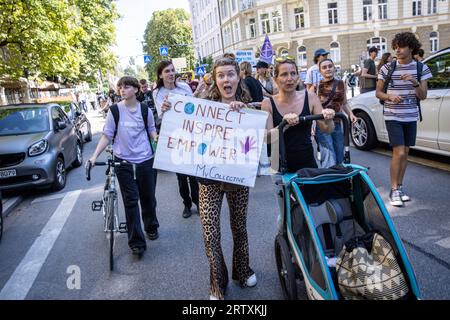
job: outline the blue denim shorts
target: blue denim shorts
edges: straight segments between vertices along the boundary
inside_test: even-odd
[[[417,129],[417,121],[411,122],[404,122],[393,120],[385,120],[386,128],[388,133],[390,145],[393,147],[400,146],[414,146],[416,141]]]

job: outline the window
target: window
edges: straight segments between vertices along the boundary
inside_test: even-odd
[[[235,42],[239,42],[240,40],[240,28],[238,23],[236,21],[234,24],[235,38]]]
[[[363,0],[363,19],[364,21],[368,21],[372,20],[372,0]]]
[[[378,0],[378,17],[380,20],[384,20],[387,19],[387,0]]]
[[[430,50],[431,52],[435,52],[439,50],[438,39],[438,33],[436,32],[431,32],[430,35]]]
[[[385,38],[379,37],[375,37],[368,40],[367,41],[367,49],[368,49],[374,46],[375,48],[376,46],[379,50],[377,58],[380,59],[383,53],[387,52],[387,43]]]
[[[280,11],[277,10],[272,13],[273,29],[274,32],[278,32],[282,31],[282,20]]]
[[[297,61],[299,66],[301,67],[305,67],[307,66],[307,62],[306,47],[304,46],[299,46],[297,52]]]
[[[338,14],[337,3],[335,2],[331,3],[328,3],[328,12],[329,24],[338,24]]]
[[[270,25],[269,14],[261,14],[260,17],[262,29],[262,34],[270,33]]]
[[[304,8],[303,7],[299,7],[294,9],[295,28],[296,29],[304,28],[305,26]]]
[[[250,18],[249,21],[249,37],[251,38],[255,38],[256,36],[256,19],[254,18]]]
[[[235,12],[237,7],[236,4],[236,0],[231,0],[232,6],[232,12]]]
[[[437,12],[437,0],[428,0],[428,14],[436,14]]]
[[[331,59],[332,59],[334,63],[338,63],[341,61],[340,48],[339,43],[336,42],[332,42],[330,45],[330,53]]]
[[[450,53],[446,53],[434,58],[430,60],[426,63],[430,70],[432,74],[432,78],[428,79],[428,88],[450,88]]]
[[[413,0],[412,5],[412,15],[415,16],[420,16],[422,13],[422,1],[420,0]]]

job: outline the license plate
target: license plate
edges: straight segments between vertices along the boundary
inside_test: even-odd
[[[16,170],[14,169],[10,170],[0,170],[0,179],[4,178],[15,177],[16,175]]]

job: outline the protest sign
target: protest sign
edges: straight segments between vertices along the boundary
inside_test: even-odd
[[[264,138],[266,122],[268,114],[267,112],[244,108],[239,111],[232,111],[227,104],[186,96],[170,94],[168,98],[172,105],[171,109],[164,114],[153,168],[185,174],[218,181],[252,187],[254,186]]]

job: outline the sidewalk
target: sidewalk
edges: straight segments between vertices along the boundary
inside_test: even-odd
[[[3,217],[4,217],[8,216],[10,212],[11,212],[22,202],[23,198],[22,196],[15,196],[17,197],[7,198],[2,198],[3,212]]]

